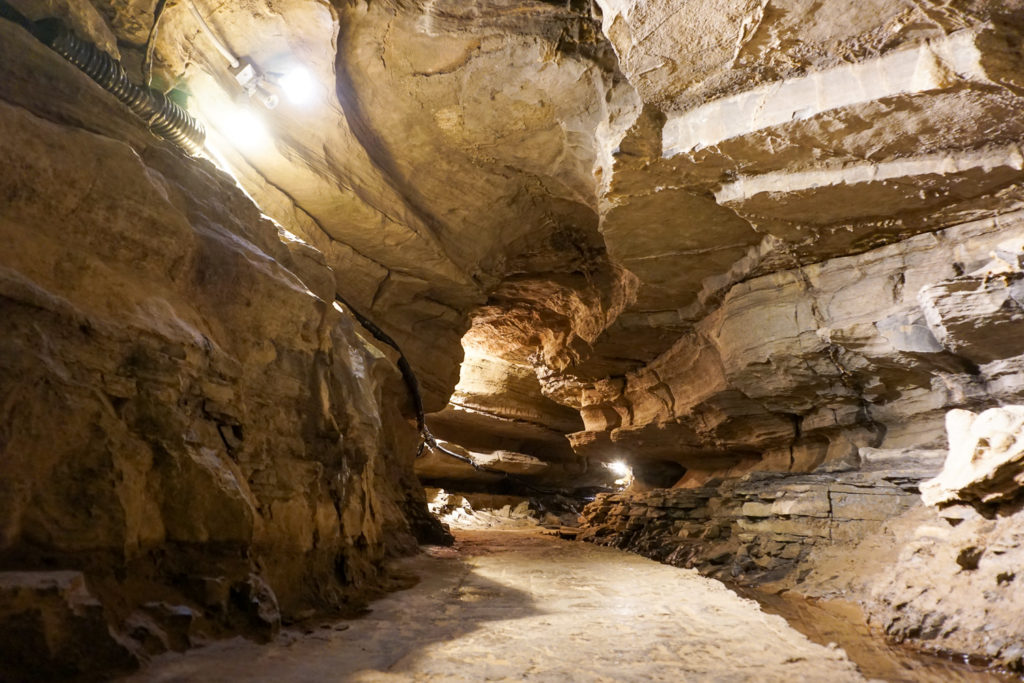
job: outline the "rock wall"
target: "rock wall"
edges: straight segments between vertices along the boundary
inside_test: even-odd
[[[941,654],[964,655],[1018,672],[1024,670],[1024,648],[1021,643],[1020,564],[1024,557],[1021,529],[1024,522],[1019,495],[980,503],[974,493],[991,480],[983,474],[961,482],[962,498],[951,496],[938,508],[923,505],[920,491],[951,480],[945,451],[888,451],[868,448],[861,451],[865,459],[857,470],[800,474],[758,472],[697,487],[601,494],[582,511],[580,540],[627,549],[675,566],[696,568],[704,574],[771,593],[826,600],[836,599],[859,604],[872,628],[890,639]],[[1012,470],[1019,474],[1021,466],[1017,461]]]
[[[669,460],[690,470],[687,481],[698,482],[713,472],[738,474],[752,469],[807,472],[824,463],[856,462],[858,448],[944,448],[943,420],[947,409],[958,406],[976,408],[1020,400],[1024,386],[1020,373],[1024,350],[1015,331],[1024,314],[1015,293],[1020,276],[1022,214],[1015,212],[911,238],[859,254],[752,278],[730,288],[719,305],[667,351],[646,366],[623,377],[599,381],[582,391],[582,415],[587,429],[570,437],[578,451],[627,452],[639,467],[646,461]]]
[[[832,473],[822,472],[798,475],[764,472],[709,482],[701,487],[600,494],[583,510],[581,539],[598,544],[629,549],[667,563],[700,569],[705,574],[726,580],[762,583],[788,575],[819,546],[853,543],[877,531],[885,521],[919,504],[918,483],[939,471],[942,452],[916,454],[871,451],[872,464],[859,471]]]
[[[411,467],[418,440],[406,389],[395,366],[333,302],[334,276],[315,248],[286,239],[229,178],[205,161],[190,159],[155,138],[91,80],[12,24],[0,21],[0,232],[0,532],[0,677],[17,679],[91,675],[108,667],[129,667],[151,654],[234,633],[267,638],[284,622],[358,603],[383,582],[381,560],[416,548],[415,533],[436,530]]]
[[[33,15],[69,12],[78,28],[123,57],[135,75],[191,95],[188,106],[209,124],[211,144],[265,210],[321,252],[335,290],[399,341],[416,372],[438,431],[467,434],[471,451],[516,451],[551,464],[543,476],[566,485],[602,462],[629,456],[660,485],[682,475],[757,468],[808,471],[823,461],[850,458],[859,447],[931,446],[944,409],[1016,400],[1014,287],[985,294],[972,293],[989,272],[1012,278],[1019,267],[978,272],[998,245],[1021,236],[1021,15],[1022,3],[973,0],[957,5],[826,2],[689,2],[490,0],[486,3],[410,0],[308,4],[284,0],[197,6],[231,50],[268,74],[302,64],[316,78],[313,103],[269,108],[243,98],[222,59],[188,11],[151,2],[113,3],[101,0],[72,9],[18,0]],[[262,120],[266,136],[233,140],[234,122],[242,109]],[[476,391],[446,405],[459,376]],[[582,411],[583,429],[551,405]],[[507,438],[517,424],[535,439]]]

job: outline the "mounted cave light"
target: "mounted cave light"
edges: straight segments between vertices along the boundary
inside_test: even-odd
[[[632,470],[625,462],[620,460],[604,464],[617,478],[614,483],[618,486],[623,487],[629,486],[633,480],[633,475]]]
[[[300,66],[295,66],[285,73],[275,78],[276,83],[280,86],[288,100],[294,104],[301,105],[310,103],[315,97],[317,93],[317,84],[312,74],[307,68]]]
[[[316,82],[309,70],[302,66],[294,65],[282,73],[273,73],[261,70],[251,61],[237,57],[209,25],[192,0],[184,1],[198,24],[211,43],[225,59],[235,80],[250,99],[259,101],[268,109],[275,109],[279,103],[279,96],[270,88],[273,86],[282,91],[290,102],[297,104],[306,104],[312,101],[316,93]]]

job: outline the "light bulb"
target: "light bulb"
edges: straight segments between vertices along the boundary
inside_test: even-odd
[[[630,468],[623,461],[614,461],[605,465],[614,474],[620,477],[625,477],[631,474]]]
[[[316,94],[316,82],[309,70],[300,66],[292,69],[282,76],[278,82],[289,101],[295,104],[304,104],[310,102]]]

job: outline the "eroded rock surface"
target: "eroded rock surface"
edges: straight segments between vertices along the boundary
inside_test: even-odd
[[[987,410],[978,415],[962,410],[952,410],[947,414],[946,423],[950,447],[944,468],[937,478],[922,483],[922,500],[927,504],[971,503],[983,506],[996,506],[1013,502],[1024,488],[1024,422],[1024,406],[1011,405]]]
[[[270,0],[249,7],[196,5],[230,49],[268,73],[301,62],[318,78],[315,106],[281,105],[272,111],[250,102],[271,134],[245,145],[230,139],[237,86],[191,14],[174,5],[159,12],[148,3],[96,4],[110,26],[89,29],[96,40],[114,35],[127,64],[192,93],[191,108],[211,125],[210,142],[264,209],[322,252],[336,291],[400,342],[416,371],[438,432],[476,451],[513,450],[550,462],[545,478],[565,482],[625,453],[646,461],[657,477],[741,467],[805,471],[864,447],[931,446],[944,409],[1013,400],[1018,361],[1015,265],[988,276],[992,248],[1021,238],[1021,107],[1020,3],[965,2],[955,8],[840,2],[634,2],[562,3],[498,0],[471,7],[452,2],[379,2],[308,5]],[[556,409],[551,401],[583,413],[584,429]],[[76,26],[93,26],[95,12],[75,12]],[[447,408],[463,351],[462,386]]]
[[[630,549],[671,564],[699,568],[703,573],[723,579],[761,582],[790,573],[815,547],[851,543],[877,530],[887,520],[920,503],[916,485],[941,466],[941,453],[910,454],[876,451],[871,454],[872,465],[858,471],[793,475],[782,473],[752,473],[743,477],[709,482],[698,488],[656,489],[652,491],[601,494],[582,512],[580,539],[599,544]]]
[[[201,609],[231,623],[231,595],[255,629],[272,633],[278,613],[301,613],[313,598],[335,604],[386,552],[409,543],[409,523],[429,531],[406,461],[417,442],[393,365],[331,301],[338,295],[397,339],[419,379],[431,429],[482,468],[431,451],[417,466],[423,478],[483,487],[508,484],[578,487],[610,480],[604,462],[626,460],[642,486],[674,487],[666,505],[643,498],[602,499],[614,543],[649,527],[649,552],[677,552],[689,562],[767,573],[809,561],[821,547],[848,544],[912,513],[916,485],[939,471],[917,455],[946,447],[945,415],[1024,403],[1023,5],[1021,0],[911,3],[791,0],[545,2],[540,0],[195,3],[198,12],[231,52],[264,73],[269,93],[282,94],[273,76],[301,63],[315,78],[311,105],[269,108],[243,95],[224,58],[184,3],[15,1],[28,16],[62,15],[82,34],[122,59],[132,77],[182,96],[209,127],[209,151],[259,204],[258,210],[207,164],[184,164],[89,82],[4,21],[0,119],[6,140],[0,226],[11,234],[2,275],[9,307],[2,362],[5,460],[0,538],[13,563],[41,564],[57,551],[107,603],[86,559],[101,551],[163,579],[148,554],[174,543],[176,557],[243,557],[223,576],[204,566]],[[975,584],[952,577],[944,608],[950,647],[977,653],[985,636],[955,626]],[[947,486],[935,502],[1014,499],[1020,483],[1001,469],[993,482]],[[137,617],[140,642],[178,642],[184,615],[173,601]],[[704,540],[726,531],[751,549],[717,565]],[[261,120],[265,132],[236,137],[245,111]],[[997,656],[1017,662],[1004,637]]]
[[[133,663],[136,658],[234,632],[267,639],[286,621],[358,602],[378,581],[381,560],[415,548],[414,530],[435,528],[411,468],[417,442],[409,397],[396,368],[349,316],[313,293],[296,273],[317,274],[309,245],[283,242],[278,230],[223,172],[158,142],[85,75],[8,23],[0,21],[0,202],[0,233],[5,247],[0,258],[0,570],[0,623],[5,634],[0,660],[22,666],[31,654],[37,672],[69,675]]]

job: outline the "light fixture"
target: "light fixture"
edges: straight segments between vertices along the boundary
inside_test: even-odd
[[[622,461],[614,461],[605,465],[614,474],[621,477],[631,474],[630,468]]]
[[[233,67],[231,71],[236,81],[250,98],[258,99],[267,109],[273,109],[278,105],[279,99],[277,95],[267,89],[266,79],[250,61],[241,61],[237,67]]]
[[[313,99],[316,93],[316,82],[313,76],[307,68],[300,66],[295,66],[275,80],[289,101],[294,104],[307,104]]]
[[[204,34],[227,62],[232,76],[249,98],[258,100],[268,109],[275,109],[279,102],[279,96],[270,89],[275,84],[283,91],[290,101],[296,104],[308,103],[316,95],[316,82],[307,68],[296,66],[282,74],[266,73],[250,60],[236,56],[220,37],[209,25],[192,0],[184,1]]]

